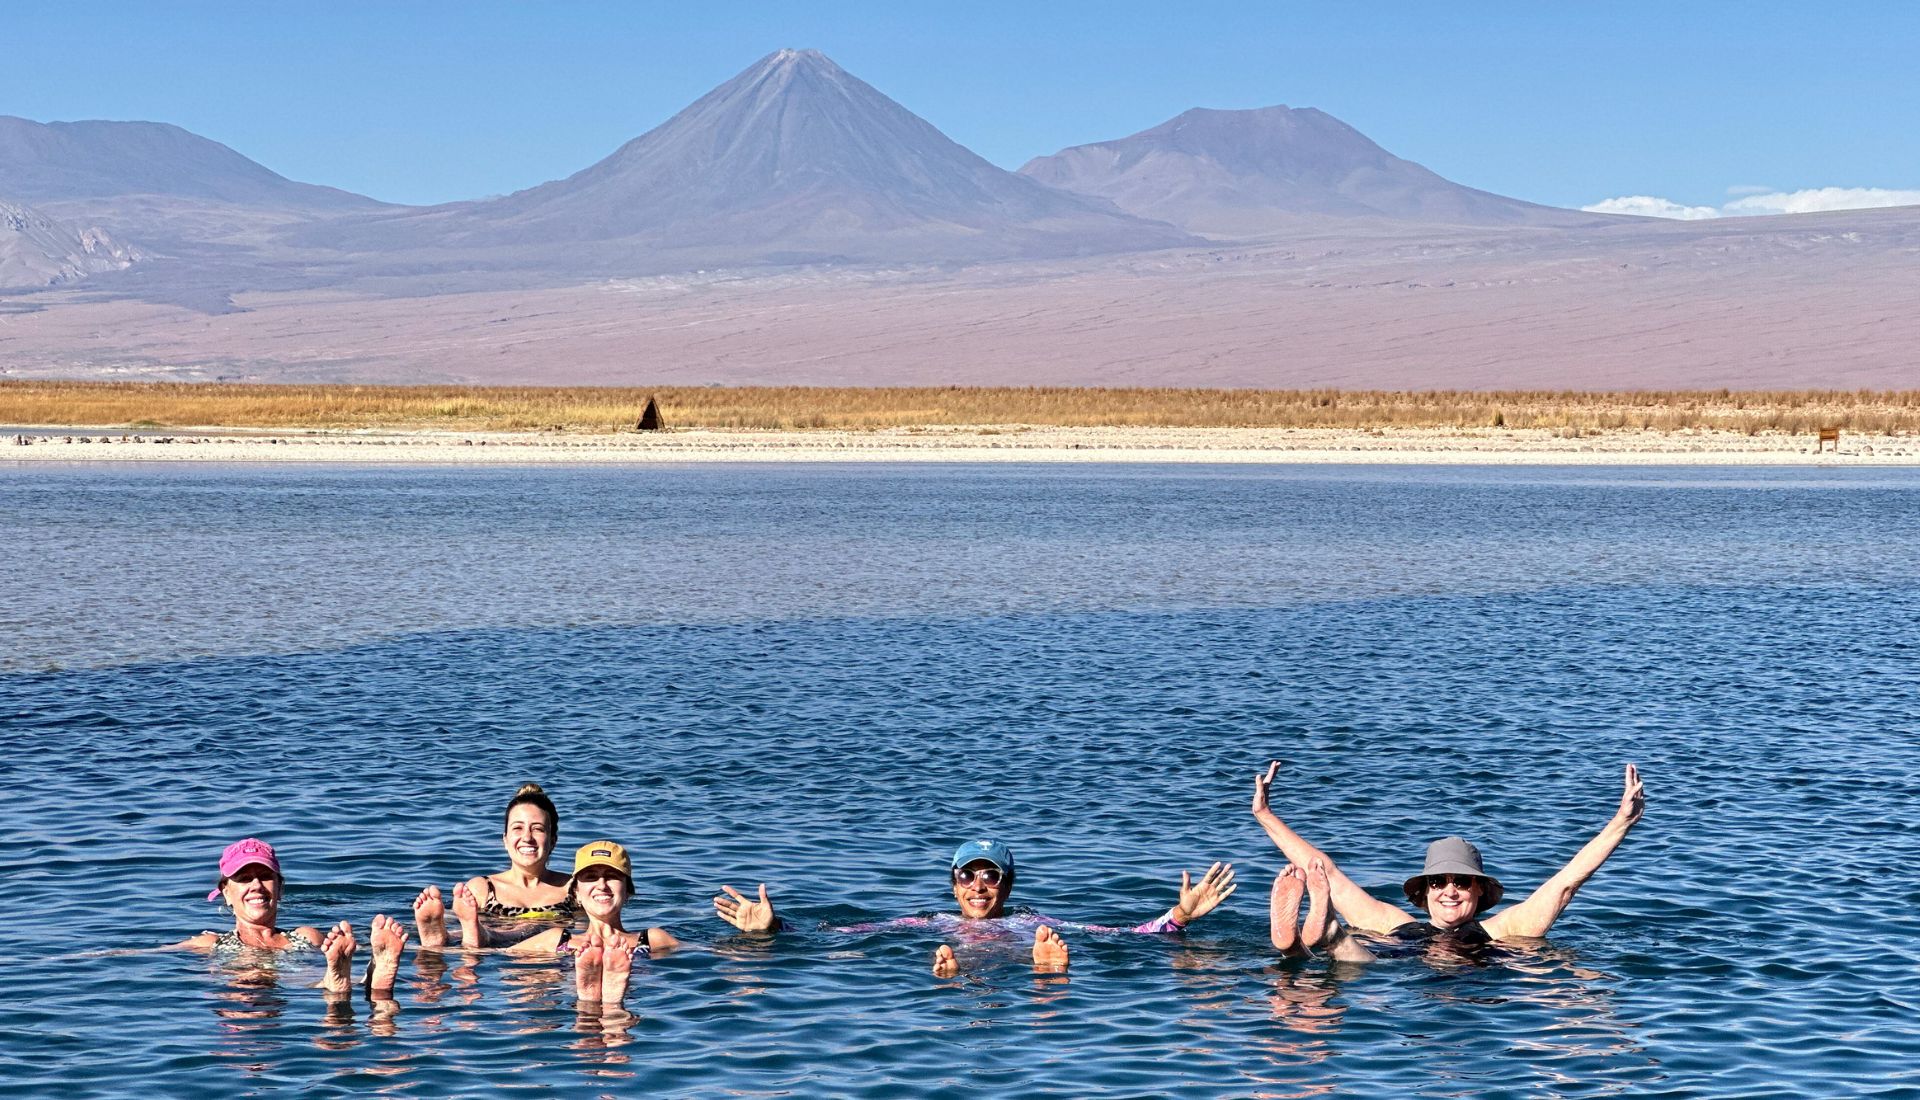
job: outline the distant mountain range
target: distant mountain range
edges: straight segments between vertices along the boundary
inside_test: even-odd
[[[1335,118],[1313,109],[1193,110],[1134,136],[1070,148],[1003,172],[814,51],[773,52],[673,117],[576,174],[500,198],[412,208],[287,179],[220,144],[161,123],[0,123],[0,377],[647,383],[1205,385],[1449,388],[1910,386],[1920,208],[1688,223],[1561,211],[1465,187],[1389,153]]]
[[[310,224],[289,234],[294,243],[339,251],[378,253],[456,249],[480,251],[491,265],[531,258],[544,265],[593,271],[642,272],[718,266],[843,263],[955,262],[1064,256],[1149,249],[1197,243],[1177,229],[1124,214],[1103,200],[1063,193],[989,164],[814,50],[782,50],[769,55],[667,121],[575,175],[500,198],[385,216]]]
[[[500,279],[601,277],[709,269],[847,265],[942,265],[1060,258],[1198,246],[1202,239],[1310,231],[1332,219],[1379,219],[1444,225],[1591,226],[1604,218],[1539,206],[1463,187],[1389,154],[1337,120],[1315,110],[1194,111],[1130,138],[1067,149],[1011,173],[994,166],[814,50],[782,50],[770,54],[668,120],[581,172],[504,197],[417,208],[287,179],[223,145],[174,126],[149,122],[42,123],[0,116],[0,199],[35,205],[48,219],[97,228],[141,249],[143,270],[103,276],[99,289],[208,307],[239,291],[378,281],[395,293],[422,293],[500,284]]]
[[[1020,173],[1056,188],[1107,199],[1129,213],[1219,237],[1261,236],[1299,229],[1305,222],[1336,218],[1378,218],[1404,222],[1467,226],[1593,226],[1617,219],[1524,202],[1455,184],[1415,163],[1396,157],[1334,117],[1315,109],[1278,106],[1252,110],[1192,109],[1158,126],[1118,140],[1078,146],[1027,162]]]
[[[385,205],[346,191],[288,180],[221,144],[167,123],[96,121],[39,123],[12,116],[0,116],[0,193],[27,202],[148,195],[334,213]]]
[[[0,200],[33,205],[50,217],[97,226],[154,253],[192,252],[205,245],[257,237],[264,229],[304,220],[391,209],[391,205],[343,190],[289,180],[223,145],[168,123],[93,121],[40,123],[12,116],[0,116]]]

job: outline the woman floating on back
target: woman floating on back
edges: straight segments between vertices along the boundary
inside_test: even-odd
[[[1303,867],[1306,886],[1317,905],[1322,891],[1341,920],[1355,928],[1404,940],[1421,940],[1444,936],[1465,942],[1503,941],[1544,937],[1579,890],[1616,849],[1644,814],[1644,791],[1635,765],[1626,764],[1623,791],[1614,816],[1564,867],[1520,903],[1498,913],[1486,915],[1505,895],[1502,883],[1485,872],[1478,848],[1461,837],[1446,837],[1429,844],[1422,873],[1408,878],[1402,886],[1409,903],[1426,914],[1425,921],[1366,893],[1318,849],[1285,824],[1269,807],[1269,791],[1280,765],[1277,760],[1255,781],[1252,804],[1254,818],[1296,869]],[[1286,943],[1297,912],[1300,888],[1277,881],[1270,902],[1274,944],[1289,953],[1308,946],[1328,949],[1337,960],[1365,961],[1374,955],[1345,935],[1337,920],[1317,925],[1312,907],[1297,943]],[[1292,879],[1292,869],[1282,872],[1282,879]]]
[[[991,839],[963,842],[950,858],[949,883],[958,914],[919,915],[850,926],[840,931],[876,931],[886,929],[933,929],[965,939],[1004,937],[1007,933],[1033,931],[1032,961],[1039,972],[1062,972],[1068,968],[1071,952],[1059,932],[1064,929],[1102,933],[1180,933],[1192,922],[1214,910],[1237,890],[1232,865],[1215,861],[1195,884],[1189,872],[1182,871],[1178,902],[1159,917],[1132,928],[1105,927],[1057,920],[1028,910],[1008,911],[1016,876],[1013,855],[1007,844]],[[727,886],[713,900],[717,916],[742,931],[753,933],[778,931],[781,926],[763,884],[756,901]],[[959,958],[950,944],[937,947],[932,968],[934,975],[949,979],[959,972]]]

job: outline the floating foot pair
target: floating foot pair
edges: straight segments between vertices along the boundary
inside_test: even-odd
[[[1031,955],[1035,971],[1045,973],[1062,973],[1068,970],[1070,962],[1069,948],[1063,938],[1052,927],[1040,926],[1035,932]],[[937,948],[932,969],[936,977],[951,978],[957,975],[959,967],[957,958],[951,946],[944,944]]]
[[[1287,957],[1305,957],[1311,949],[1323,946],[1329,934],[1329,885],[1325,864],[1317,858],[1306,871],[1290,863],[1277,875],[1270,894],[1270,937],[1274,947]],[[1304,925],[1299,922],[1299,902],[1304,891],[1310,902]]]
[[[408,937],[404,928],[396,921],[382,914],[374,917],[371,923],[369,937],[372,953],[365,975],[366,988],[376,996],[389,997],[397,974],[399,959]],[[320,984],[328,993],[344,995],[350,991],[352,962],[359,943],[349,922],[342,921],[327,931],[321,943],[321,949],[326,959],[327,969]]]

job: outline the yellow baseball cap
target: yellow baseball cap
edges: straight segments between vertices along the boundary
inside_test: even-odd
[[[580,847],[576,852],[573,871],[574,876],[591,867],[602,866],[616,870],[632,885],[631,863],[629,855],[623,846],[610,840],[596,840]]]

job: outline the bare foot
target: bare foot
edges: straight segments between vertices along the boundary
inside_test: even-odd
[[[453,897],[453,910],[462,930],[462,945],[469,948],[481,948],[486,946],[485,935],[479,921],[479,905],[477,899],[465,882],[454,886]]]
[[[597,1004],[602,996],[604,945],[599,935],[590,933],[582,937],[575,955],[576,992],[578,1001]]]
[[[618,1006],[623,1002],[627,991],[633,954],[637,941],[632,933],[614,937],[607,942],[603,955],[603,974],[601,984],[601,1001],[605,1006]]]
[[[402,924],[381,913],[372,919],[369,937],[372,953],[368,971],[368,986],[376,994],[391,991],[397,973],[399,958],[407,940],[407,933]]]
[[[330,993],[347,994],[351,992],[352,980],[352,962],[357,945],[351,925],[344,921],[329,929],[320,945],[326,959],[327,969],[320,986]]]
[[[446,911],[440,888],[436,885],[430,885],[421,891],[413,903],[414,921],[420,947],[436,949],[444,947],[447,941],[445,921]]]
[[[1297,866],[1289,864],[1276,876],[1270,894],[1270,936],[1273,946],[1283,954],[1294,955],[1299,944],[1298,930],[1299,904],[1305,885],[1304,873]]]
[[[1327,939],[1330,889],[1326,864],[1322,858],[1315,858],[1310,863],[1305,879],[1309,902],[1307,916],[1301,928],[1300,936],[1303,946],[1311,948],[1321,947]]]
[[[1032,957],[1036,970],[1050,972],[1065,972],[1069,965],[1069,952],[1066,942],[1050,927],[1042,926],[1036,930],[1032,953]]]
[[[942,944],[937,949],[934,957],[933,972],[935,976],[943,978],[951,978],[956,976],[958,972],[958,966],[957,959],[953,950],[949,945]]]

